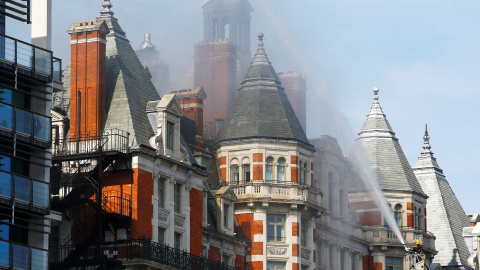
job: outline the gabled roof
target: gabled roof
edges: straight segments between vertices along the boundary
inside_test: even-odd
[[[163,96],[163,97],[158,103],[156,106],[157,110],[162,110],[162,109],[170,112],[174,114],[179,116],[183,116],[183,110],[180,105],[178,98],[176,98],[175,94],[167,94]]]
[[[313,148],[310,144],[300,123],[268,58],[263,47],[263,34],[259,34],[259,47],[256,54],[236,96],[227,116],[223,124],[220,132],[216,139],[217,144],[219,142],[242,139],[263,138],[279,139],[296,141],[307,145]]]
[[[378,101],[378,88],[374,88],[374,101],[365,121],[358,135],[355,147],[360,147],[362,148],[354,151],[363,151],[377,178],[380,188],[385,189],[395,189],[411,191],[424,194],[422,189],[416,178],[394,133]]]
[[[471,226],[470,222],[437,162],[434,156],[429,142],[430,138],[427,130],[425,130],[423,150],[414,167],[413,170],[422,188],[429,197],[427,203],[428,230],[434,233],[436,237],[435,246],[438,253],[433,260],[433,262],[439,263],[443,266],[468,265],[468,259],[470,253],[462,235],[463,228]]]
[[[195,88],[186,89],[176,90],[169,90],[165,93],[168,94],[174,94],[180,99],[187,98],[191,98],[206,99],[206,94],[203,88],[204,87],[199,87]]]

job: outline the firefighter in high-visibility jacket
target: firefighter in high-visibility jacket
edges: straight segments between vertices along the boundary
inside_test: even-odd
[[[422,254],[424,254],[424,251],[422,246],[420,240],[416,240],[416,247],[412,248],[411,251],[412,252]]]

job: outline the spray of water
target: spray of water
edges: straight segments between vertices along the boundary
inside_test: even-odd
[[[354,171],[363,183],[371,198],[377,205],[392,231],[404,246],[405,242],[385,197],[379,185],[375,175],[370,165],[367,160],[362,147],[357,147],[353,148],[353,133],[349,127],[345,118],[339,110],[333,107],[331,103],[327,101],[324,91],[327,86],[326,79],[311,72],[311,68],[305,63],[304,59],[309,59],[299,55],[298,47],[291,43],[296,39],[287,37],[288,33],[287,28],[270,7],[266,4],[264,0],[259,0],[258,3],[264,13],[272,23],[271,25],[286,47],[294,57],[305,73],[312,86],[318,101],[321,105],[323,110],[331,117],[331,122],[336,128],[337,134],[340,138],[340,141],[344,143],[343,148],[346,149],[353,149],[351,153],[349,159]]]

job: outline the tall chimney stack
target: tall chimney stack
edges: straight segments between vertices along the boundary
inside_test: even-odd
[[[92,140],[99,136],[104,124],[105,114],[105,87],[106,65],[106,35],[110,32],[107,25],[104,20],[89,22],[71,24],[67,32],[71,35],[71,74],[70,97],[70,136],[71,140]]]

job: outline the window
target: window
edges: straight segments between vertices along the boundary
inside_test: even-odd
[[[285,216],[275,215],[268,215],[267,218],[267,241],[270,242],[284,242],[285,240]]]
[[[222,263],[228,265],[230,265],[230,261],[231,257],[229,255],[223,254],[222,255]]]
[[[306,161],[303,165],[303,175],[304,173],[303,177],[304,179],[303,184],[307,184],[308,179],[307,178],[307,164]]]
[[[386,270],[401,270],[403,269],[403,265],[402,262],[403,258],[387,257],[386,258]]]
[[[301,270],[309,270],[309,267],[305,265],[302,265],[301,268]]]
[[[278,182],[284,182],[285,180],[285,168],[286,162],[284,158],[280,158],[278,161],[277,170],[277,178]]]
[[[399,227],[402,226],[402,205],[398,204],[395,206],[394,217],[396,222]]]
[[[230,169],[230,182],[234,184],[239,184],[239,170],[238,161],[237,159],[233,159],[231,162]]]
[[[181,241],[182,235],[179,233],[175,233],[174,236],[174,247],[175,249],[179,249],[180,251],[181,247]]]
[[[345,250],[341,249],[340,254],[340,270],[345,270]]]
[[[250,182],[250,164],[244,164],[242,165],[243,175],[243,180],[246,182]]]
[[[351,270],[354,270],[358,269],[356,267],[356,258],[355,254],[351,254]]]
[[[268,157],[266,160],[266,168],[265,177],[266,181],[271,182],[273,179],[273,167],[274,159],[272,157]]]
[[[165,180],[163,179],[159,179],[158,182],[158,207],[163,208],[164,208],[164,190]]]
[[[330,246],[329,249],[328,259],[329,263],[329,267],[330,269],[334,269],[334,250],[333,246]]]
[[[285,270],[285,263],[283,262],[268,262],[267,265],[267,270]]]
[[[305,247],[307,246],[307,231],[308,233],[307,226],[307,220],[302,220],[301,223],[301,235],[300,233],[301,239],[301,245]]]
[[[229,222],[228,222],[230,214],[229,215],[230,209],[230,205],[226,204],[224,204],[224,210],[223,214],[224,218],[224,227],[228,228],[229,226]]]
[[[173,149],[174,147],[174,123],[170,122],[167,122],[167,148],[169,149]]]
[[[181,213],[181,184],[175,184],[174,187],[174,211],[177,213]]]
[[[158,228],[158,243],[160,244],[164,244],[165,242],[165,229],[161,228]]]

